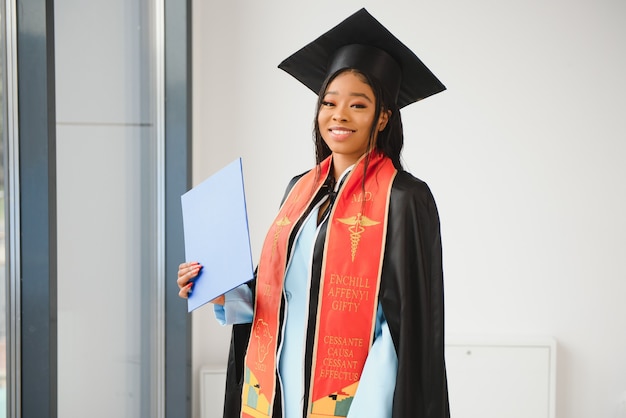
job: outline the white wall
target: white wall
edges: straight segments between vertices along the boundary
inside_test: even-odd
[[[315,96],[276,66],[281,60],[363,6],[412,48],[449,88],[445,92],[402,110],[406,136],[404,158],[407,169],[430,184],[441,214],[445,261],[447,334],[452,335],[549,335],[558,341],[557,410],[558,418],[626,417],[626,256],[626,44],[626,3],[615,0],[501,1],[342,1],[292,2],[287,0],[210,2],[194,1],[194,179],[197,183],[239,155],[243,157],[254,257],[258,256],[263,237],[273,218],[288,179],[313,164],[311,132]],[[229,331],[214,324],[210,306],[194,313],[194,366],[225,367]]]

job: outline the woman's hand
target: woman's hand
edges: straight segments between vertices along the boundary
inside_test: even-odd
[[[202,267],[198,262],[189,262],[187,263],[183,263],[179,265],[178,275],[177,282],[179,289],[179,296],[186,299],[188,298],[194,284],[193,280],[198,276],[199,272]],[[222,305],[224,304],[224,296],[222,295],[211,301],[211,303],[214,303]]]
[[[177,283],[179,288],[179,296],[182,298],[188,298],[189,294],[193,287],[193,281],[197,276],[199,272],[202,267],[198,262],[190,262],[186,263],[179,264]]]

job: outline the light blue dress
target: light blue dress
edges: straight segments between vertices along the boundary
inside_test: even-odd
[[[285,276],[284,291],[286,300],[283,339],[278,351],[279,363],[279,375],[283,396],[284,418],[302,418],[304,387],[304,361],[309,289],[311,280],[310,275],[314,244],[318,232],[317,221],[318,211],[316,207],[305,221],[297,236]],[[387,418],[392,416],[393,397],[397,372],[397,357],[389,329],[379,303],[377,313],[374,343],[367,358],[358,388],[348,414],[348,418],[359,418],[366,417]],[[243,285],[225,294],[225,305],[213,305],[217,321],[224,325],[252,322],[253,315],[252,296],[250,289],[247,285]]]

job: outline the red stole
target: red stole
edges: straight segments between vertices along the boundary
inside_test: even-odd
[[[377,153],[371,153],[367,169],[367,176],[363,184],[363,166],[366,158],[361,158],[346,179],[331,210],[323,256],[310,387],[309,417],[313,418],[346,416],[357,387],[373,338],[387,225],[388,206],[391,187],[396,171],[389,159]],[[312,169],[293,186],[265,240],[257,273],[256,298],[253,325],[245,361],[245,380],[242,395],[242,417],[271,417],[276,392],[277,342],[280,329],[279,319],[289,240],[295,224],[305,212],[327,177],[332,163],[330,157],[320,164],[320,176]]]

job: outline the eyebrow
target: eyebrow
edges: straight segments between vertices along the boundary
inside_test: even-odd
[[[354,97],[361,97],[367,100],[368,102],[373,103],[369,96],[367,94],[363,93],[356,92],[353,92],[349,93],[349,96]],[[340,92],[334,91],[327,91],[325,95],[338,95],[339,93]]]

